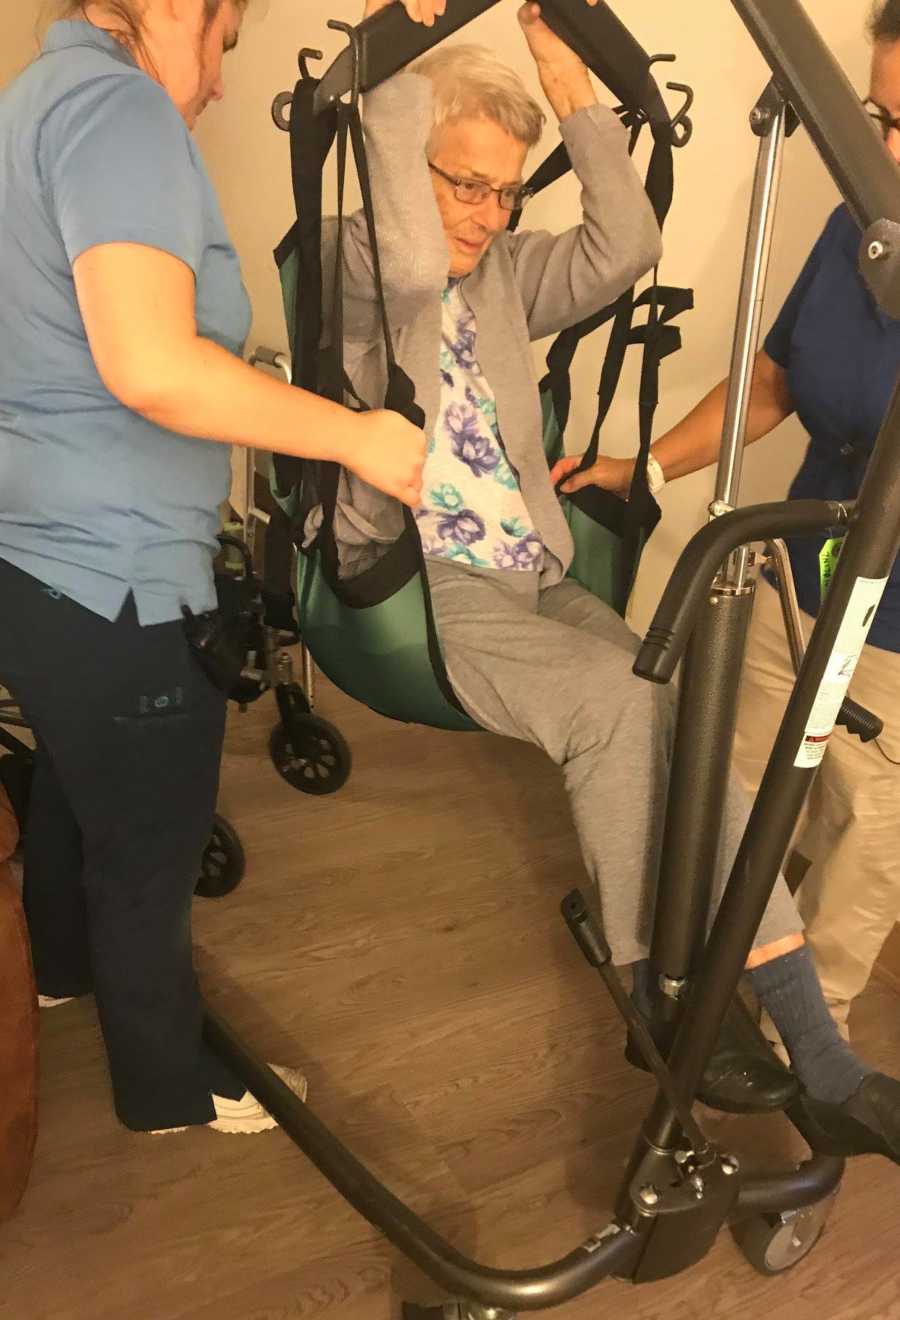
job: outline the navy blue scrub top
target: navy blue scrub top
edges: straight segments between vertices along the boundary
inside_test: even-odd
[[[790,498],[853,499],[857,494],[900,371],[900,322],[881,313],[858,271],[858,252],[862,234],[844,205],[834,211],[766,340],[765,352],[786,371],[789,392],[811,441],[802,465],[790,489]],[[788,543],[801,608],[815,617],[820,605],[819,553],[824,539],[793,538]],[[900,559],[894,565],[885,595],[869,635],[869,645],[900,652]]]

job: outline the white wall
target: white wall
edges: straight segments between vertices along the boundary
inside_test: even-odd
[[[683,318],[684,352],[664,364],[657,432],[674,422],[727,371],[756,144],[746,118],[769,73],[727,0],[695,0],[677,5],[670,0],[614,0],[616,8],[648,51],[673,51],[679,60],[662,71],[666,77],[695,86],[694,141],[676,157],[676,199],[667,225],[662,280],[695,288],[697,309]],[[198,133],[241,259],[256,313],[250,344],[285,345],[279,289],[270,252],[292,221],[287,138],[273,127],[269,108],[276,93],[294,86],[297,50],[303,45],[321,46],[330,60],[342,47],[343,39],[325,28],[328,17],[358,18],[362,0],[252,0],[238,52],[227,61],[227,100],[209,109]],[[837,197],[801,129],[788,144],[765,317],[768,326]],[[635,602],[635,624],[644,625],[678,549],[703,520],[713,485],[712,471],[679,481],[662,494],[664,519],[646,554]],[[860,92],[864,91],[869,52],[863,33],[868,0],[807,0],[809,12]],[[744,500],[781,495],[804,447],[798,425],[790,422],[747,454]],[[538,92],[533,66],[515,20],[516,0],[505,0],[465,30],[464,38],[495,46]],[[38,3],[0,0],[0,84],[28,59]],[[568,447],[580,450],[590,431],[602,342],[584,347],[576,371],[576,393]],[[630,453],[636,448],[636,361],[630,368],[606,434],[609,452]],[[576,189],[565,183],[536,203],[528,222],[562,229],[576,217]],[[546,149],[557,140],[552,125],[546,133]]]

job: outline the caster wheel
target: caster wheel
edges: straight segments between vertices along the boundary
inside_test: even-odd
[[[812,1251],[821,1237],[835,1198],[831,1196],[825,1200],[802,1210],[779,1215],[757,1216],[736,1225],[733,1232],[737,1243],[751,1265],[759,1272],[768,1276],[777,1275],[794,1267]]]
[[[240,882],[245,872],[245,854],[238,835],[232,826],[222,817],[216,814],[210,840],[203,854],[200,877],[195,887],[195,894],[205,898],[220,898],[232,892]]]
[[[347,782],[351,768],[351,753],[349,745],[335,726],[315,715],[294,712],[293,723],[300,746],[294,746],[282,724],[275,725],[270,736],[269,747],[271,759],[279,775],[295,789],[312,795],[323,795],[335,792]]]

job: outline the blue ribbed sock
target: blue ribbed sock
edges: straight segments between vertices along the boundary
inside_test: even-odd
[[[809,948],[804,946],[752,969],[748,974],[756,996],[769,1013],[779,1032],[790,1057],[792,1068],[812,1097],[826,1102],[841,1104],[855,1093],[863,1079],[874,1070],[863,1063],[842,1038],[828,1010]]]

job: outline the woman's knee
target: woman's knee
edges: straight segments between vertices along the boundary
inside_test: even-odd
[[[578,755],[589,747],[641,749],[642,754],[650,756],[661,746],[668,749],[674,728],[675,695],[670,687],[653,684],[629,674],[628,679],[615,686],[592,681],[575,715],[569,742],[570,755]]]

